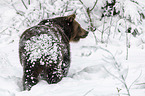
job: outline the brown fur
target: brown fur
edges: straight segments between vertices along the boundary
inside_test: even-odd
[[[39,81],[39,76],[50,84],[60,82],[63,77],[67,76],[68,71],[70,66],[70,47],[69,42],[73,41],[77,42],[81,38],[85,38],[88,34],[88,32],[83,29],[78,22],[74,20],[76,16],[73,13],[73,15],[62,17],[55,18],[51,19],[47,19],[42,21],[37,25],[28,29],[24,32],[20,38],[19,47],[19,52],[21,64],[22,64],[24,73],[23,78],[23,84],[24,90],[30,90],[32,86],[36,85]],[[38,48],[40,50],[42,50],[38,53],[42,53],[39,55],[33,54],[33,52],[38,52]],[[43,38],[40,36],[44,36]],[[57,57],[56,59],[53,57]],[[35,46],[35,47],[33,46],[34,44]],[[39,46],[42,45],[44,46]],[[45,53],[44,51],[45,49]]]

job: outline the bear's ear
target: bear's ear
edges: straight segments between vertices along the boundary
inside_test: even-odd
[[[71,14],[73,15],[66,16],[66,20],[69,22],[73,22],[76,16],[75,14]]]

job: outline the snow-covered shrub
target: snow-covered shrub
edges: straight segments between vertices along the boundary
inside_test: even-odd
[[[127,32],[132,34],[132,36],[137,36],[142,34],[144,30],[142,27],[143,23],[144,22],[142,22],[145,15],[145,5],[142,0],[108,0],[102,1],[102,0],[96,5],[97,7],[93,10],[91,15],[95,15],[91,17],[94,18],[94,17],[96,15],[95,11],[99,17],[98,20],[94,19],[92,19],[96,21],[93,21],[94,27],[98,28],[97,29],[96,32],[98,36],[101,36],[97,39],[99,39],[99,41],[108,43],[108,38],[109,40],[110,35],[121,33],[121,35],[125,35]],[[131,32],[128,32],[130,28],[132,29]],[[102,34],[98,34],[99,31]],[[99,9],[98,10],[98,11],[95,10]],[[95,17],[96,19],[97,17],[97,16]],[[101,2],[103,3],[100,3]],[[98,5],[99,4],[101,5]],[[114,36],[115,38],[115,35]]]
[[[105,6],[101,7],[103,11],[101,18],[108,16],[107,17],[118,15],[120,12],[121,11],[117,11],[115,6],[116,2],[116,0],[112,0],[111,2],[106,1],[106,2]]]
[[[94,29],[102,33],[103,33],[104,36],[108,38],[108,36],[106,35],[115,34],[112,32],[117,32],[122,31],[118,29],[118,31],[113,31],[109,32],[112,27],[120,26],[126,30],[131,27],[131,29],[135,29],[132,25],[136,25],[134,26],[137,27],[142,24],[142,20],[145,16],[145,5],[142,0],[93,0],[90,2],[88,4],[86,0],[82,0],[83,4],[81,4],[80,0],[27,0],[29,1],[21,0],[22,1],[16,0],[18,1],[7,1],[5,4],[10,6],[13,10],[13,14],[11,18],[10,23],[6,26],[2,26],[1,30],[0,31],[0,38],[2,34],[3,35],[11,35],[15,33],[21,34],[23,30],[29,27],[36,25],[40,21],[43,19],[50,18],[58,16],[62,16],[67,15],[71,13],[77,13],[77,17],[79,21],[83,22],[83,26],[90,28],[88,27],[90,27],[89,22],[90,24],[89,18],[85,9],[89,8],[91,11],[90,13],[91,21],[93,25]],[[119,19],[123,19],[128,21],[130,23],[126,23],[127,27],[121,26],[121,24],[117,26]],[[142,33],[142,30],[137,30],[143,28],[136,28],[137,33]],[[95,2],[97,2],[95,6],[93,6]],[[90,9],[93,7],[93,10]],[[103,19],[105,16],[105,22],[104,19]],[[21,8],[18,6],[22,6]],[[126,31],[122,32],[125,33],[125,32]],[[109,19],[112,18],[111,20]]]
[[[5,35],[6,37],[10,37],[14,34],[18,34],[19,35],[27,28],[33,26],[37,24],[42,20],[48,18],[53,18],[59,16],[65,16],[69,14],[69,15],[75,13],[79,14],[79,18],[80,17],[83,11],[82,6],[79,2],[80,1],[72,0],[30,0],[26,1],[22,0],[21,1],[17,0],[18,1],[7,1],[5,4],[10,6],[13,10],[11,13],[13,12],[14,15],[11,15],[11,20],[9,20],[9,24],[5,25],[7,26],[2,26],[2,28],[0,30],[0,37],[1,40],[3,40],[6,38],[1,38],[1,37],[5,37],[2,35]],[[10,38],[8,39],[12,39],[14,38]],[[19,7],[20,5],[21,7],[21,8]]]

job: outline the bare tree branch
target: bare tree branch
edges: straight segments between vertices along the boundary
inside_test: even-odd
[[[28,4],[30,5],[30,0],[28,0]]]
[[[25,8],[28,9],[26,5],[23,0],[21,0]]]
[[[87,8],[81,0],[79,0],[86,9],[87,9]]]
[[[137,79],[135,80],[134,81],[129,87],[129,90],[135,82],[141,77],[142,73],[142,70],[141,72]]]
[[[109,74],[124,84],[124,82],[116,76],[110,72],[103,66],[103,68],[104,68],[107,73],[108,71],[108,75]]]
[[[95,4],[94,5],[91,9],[89,7],[87,8],[82,1],[83,0],[79,0],[85,8],[89,19],[90,24],[89,29],[89,30],[93,32],[93,35],[95,39],[96,44],[96,46],[98,41],[96,36],[94,32],[96,29],[93,24],[91,16],[91,14],[90,14],[93,9],[94,9],[96,5],[98,0],[96,0]]]
[[[88,91],[88,92],[83,95],[84,96],[86,96],[93,90],[95,89],[93,87],[92,89]]]
[[[123,83],[127,91],[128,95],[129,96],[130,96],[130,91],[125,81],[125,79],[122,74],[121,77],[124,82]]]
[[[98,0],[96,0],[94,6],[93,5],[92,9],[89,10],[92,11],[95,7],[97,3]]]

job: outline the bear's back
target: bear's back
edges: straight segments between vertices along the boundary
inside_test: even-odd
[[[57,63],[61,61],[64,50],[68,50],[67,49],[68,44],[66,42],[64,38],[66,38],[60,34],[64,32],[59,28],[55,28],[57,27],[53,26],[37,25],[25,31],[24,34],[22,34],[20,42],[20,53],[23,53],[19,56],[23,56],[22,60],[25,56],[25,59],[26,57],[28,62],[35,62],[39,60],[41,65],[45,65],[45,63],[53,63]],[[23,61],[22,64],[23,66]],[[25,61],[24,63],[26,63]],[[47,59],[47,62],[46,61]]]

